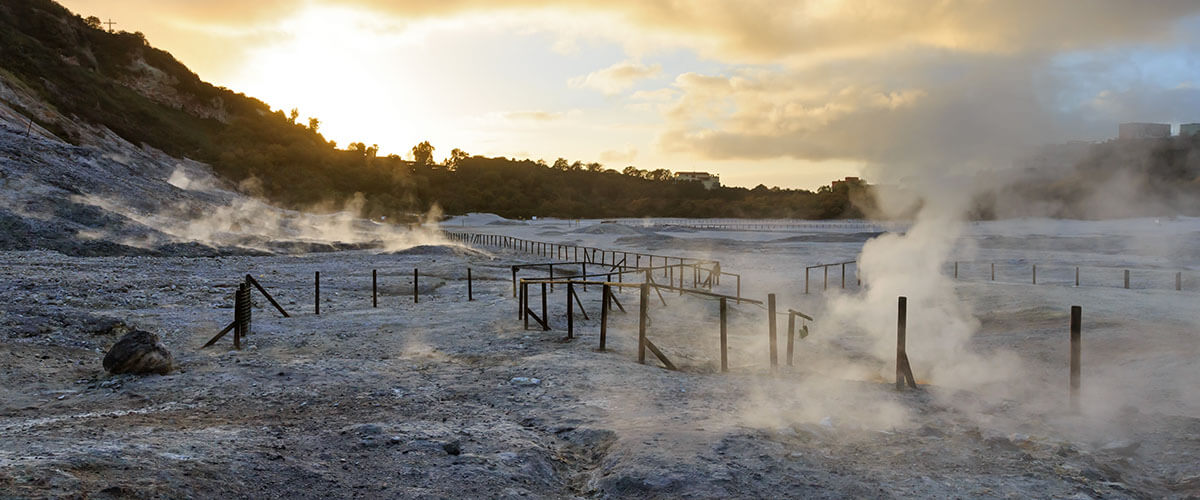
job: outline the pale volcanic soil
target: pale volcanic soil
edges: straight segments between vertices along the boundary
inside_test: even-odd
[[[800,497],[1185,498],[1200,495],[1200,411],[1195,277],[1190,274],[1181,293],[1172,284],[1124,291],[1119,285],[1076,288],[1055,282],[1032,285],[1015,276],[992,283],[978,273],[954,283],[956,293],[980,321],[971,352],[1007,352],[1022,368],[999,384],[931,383],[921,372],[933,361],[909,350],[922,389],[897,393],[891,381],[895,361],[870,354],[860,334],[821,326],[828,296],[861,293],[853,287],[803,294],[803,266],[854,258],[869,234],[847,227],[798,234],[676,230],[554,221],[524,224],[469,218],[449,221],[448,228],[666,254],[718,258],[728,272],[743,273],[743,294],[761,299],[778,292],[781,309],[796,308],[818,316],[810,337],[797,341],[796,364],[771,375],[766,351],[767,313],[758,305],[730,305],[731,374],[718,374],[716,302],[670,293],[652,301],[649,335],[682,370],[636,363],[637,297],[630,291],[618,297],[631,314],[612,313],[608,351],[597,352],[599,289],[580,291],[590,319],[577,318],[576,339],[565,341],[565,296],[560,287],[549,297],[551,332],[521,328],[508,266],[545,259],[486,247],[473,251],[428,245],[388,255],[362,250],[288,256],[159,257],[69,257],[46,251],[0,253],[0,375],[0,497],[505,498],[509,497],[752,498]],[[158,333],[175,356],[178,369],[168,376],[109,375],[100,367],[103,354],[119,336],[111,320]],[[1090,265],[1161,265],[1154,257],[1051,244],[1045,248],[998,244],[986,228],[973,233],[976,259],[1034,257],[1061,262],[1085,258]],[[239,352],[228,337],[206,350],[199,347],[232,319],[232,291],[245,273],[253,274],[293,315],[282,319],[256,291],[252,334]],[[1067,401],[1067,307],[1085,307],[1084,388],[1081,413],[1070,413]],[[313,315],[313,272],[321,271],[321,316]],[[379,269],[380,307],[371,308],[371,269]],[[412,303],[412,268],[420,268],[420,303]],[[475,301],[466,301],[466,267],[473,268]],[[728,279],[716,291],[731,293]]]

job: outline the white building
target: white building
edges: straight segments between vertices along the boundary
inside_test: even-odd
[[[711,190],[720,187],[719,176],[710,174],[706,172],[676,172],[674,175],[675,180],[680,181],[690,181],[701,182],[705,188]]]
[[[1161,138],[1171,137],[1171,125],[1160,123],[1141,123],[1133,122],[1119,124],[1118,139],[1138,139]]]

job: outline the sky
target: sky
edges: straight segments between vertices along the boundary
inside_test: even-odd
[[[430,140],[438,160],[455,148],[477,155],[594,162],[619,170],[625,167],[715,172],[725,185],[814,189],[840,177],[860,175],[874,182],[890,182],[924,166],[1004,168],[1016,154],[1046,143],[1111,138],[1120,121],[1200,122],[1200,1],[1038,0],[743,0],[739,1],[671,0],[255,0],[64,0],[71,11],[116,22],[114,29],[143,32],[153,46],[169,51],[203,79],[321,121],[320,132],[343,147],[353,141],[380,145],[380,152],[405,155],[419,141]]]

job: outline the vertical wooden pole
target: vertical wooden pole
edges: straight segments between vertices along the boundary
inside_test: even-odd
[[[907,297],[901,296],[898,300],[897,344],[896,381],[896,390],[902,390],[904,386],[905,373],[903,365],[906,359],[906,321]]]
[[[511,266],[512,278],[513,296],[514,298],[518,296],[517,283],[517,277],[518,267],[515,265]]]
[[[774,293],[768,294],[769,337],[769,345],[770,363],[772,372],[776,372],[778,363],[777,348],[776,304],[776,297]]]
[[[521,281],[521,296],[522,318],[524,323],[523,328],[528,331],[529,323],[529,283],[523,279]]]
[[[373,308],[377,308],[377,270],[373,269],[372,272],[372,298]]]
[[[794,338],[795,326],[795,316],[789,312],[788,317],[787,344],[786,352],[787,366],[793,366]]]
[[[553,268],[553,264],[549,264],[548,267],[549,276],[550,280],[554,280]],[[552,281],[550,284],[550,290],[553,291],[554,285]]]
[[[573,301],[574,295],[573,283],[568,283],[566,296],[567,306],[567,339],[573,339],[574,321],[574,316],[573,311],[574,305]]]
[[[842,263],[841,266],[841,288],[845,290],[846,284],[846,263]]]
[[[727,346],[727,298],[721,297],[719,307],[720,325],[721,373],[728,373]]]
[[[646,330],[648,317],[649,287],[649,283],[644,283],[640,285],[639,310],[639,323],[638,362],[644,364],[645,362],[646,338]]]
[[[1176,289],[1177,291],[1181,291],[1181,286],[1182,282],[1181,277],[1182,273],[1177,271],[1176,275],[1176,279],[1175,281],[1176,285]]]
[[[1071,306],[1070,334],[1070,403],[1072,411],[1079,411],[1079,398],[1081,371],[1081,306]]]
[[[1129,290],[1130,286],[1130,271],[1128,270],[1124,270],[1124,288]]]
[[[541,284],[541,318],[543,322],[543,330],[546,331],[550,330],[549,325],[547,302],[548,297],[547,290],[547,284],[543,281]]]
[[[741,283],[741,276],[737,274],[736,279],[736,291],[735,298],[736,296],[739,300],[741,296],[740,292],[741,288],[740,281]],[[740,304],[740,299],[738,303]]]
[[[320,272],[316,270],[315,274],[314,289],[314,306],[315,314],[318,315],[320,314]]]
[[[954,265],[954,278],[957,279],[959,278],[959,262],[955,260]]]
[[[600,324],[600,337],[599,350],[603,351],[606,347],[606,341],[608,314],[609,305],[611,290],[610,285],[606,284],[602,286],[602,304]]]
[[[468,293],[468,301],[473,301],[473,285],[472,270],[468,266],[467,271],[467,277],[468,285],[467,289]]]
[[[824,265],[826,266],[823,266],[824,272],[824,279],[823,290],[827,290],[828,288],[828,265]]]
[[[418,285],[419,273],[417,268],[414,269],[413,300],[414,304],[418,303]]]
[[[1035,263],[1033,266],[1032,264],[1032,284],[1036,285],[1037,283],[1037,267]]]
[[[1075,287],[1079,287],[1080,285],[1080,281],[1079,276],[1080,278],[1079,268],[1077,265],[1075,268]]]
[[[811,267],[806,267],[805,270],[805,294],[809,294],[809,278]]]
[[[993,281],[995,281],[995,264],[993,263],[991,263],[991,276],[990,280]]]

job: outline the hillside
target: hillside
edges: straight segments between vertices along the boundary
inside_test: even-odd
[[[511,217],[550,216],[568,217],[719,216],[819,218],[858,217],[862,213],[851,205],[847,188],[821,191],[729,188],[706,191],[694,184],[673,182],[665,169],[649,173],[633,168],[626,174],[594,164],[560,161],[557,168],[536,161],[457,155],[450,165],[417,164],[394,157],[375,157],[374,149],[359,145],[342,151],[311,128],[253,98],[206,83],[168,53],[151,47],[141,33],[110,33],[49,0],[16,0],[0,5],[0,75],[10,90],[0,97],[0,102],[54,135],[78,146],[94,142],[93,126],[102,127],[130,143],[149,145],[170,155],[209,163],[220,176],[279,205],[299,209],[340,206],[362,194],[364,216],[397,218],[424,213],[438,204],[449,213],[488,211]],[[22,91],[38,103],[15,98]]]

